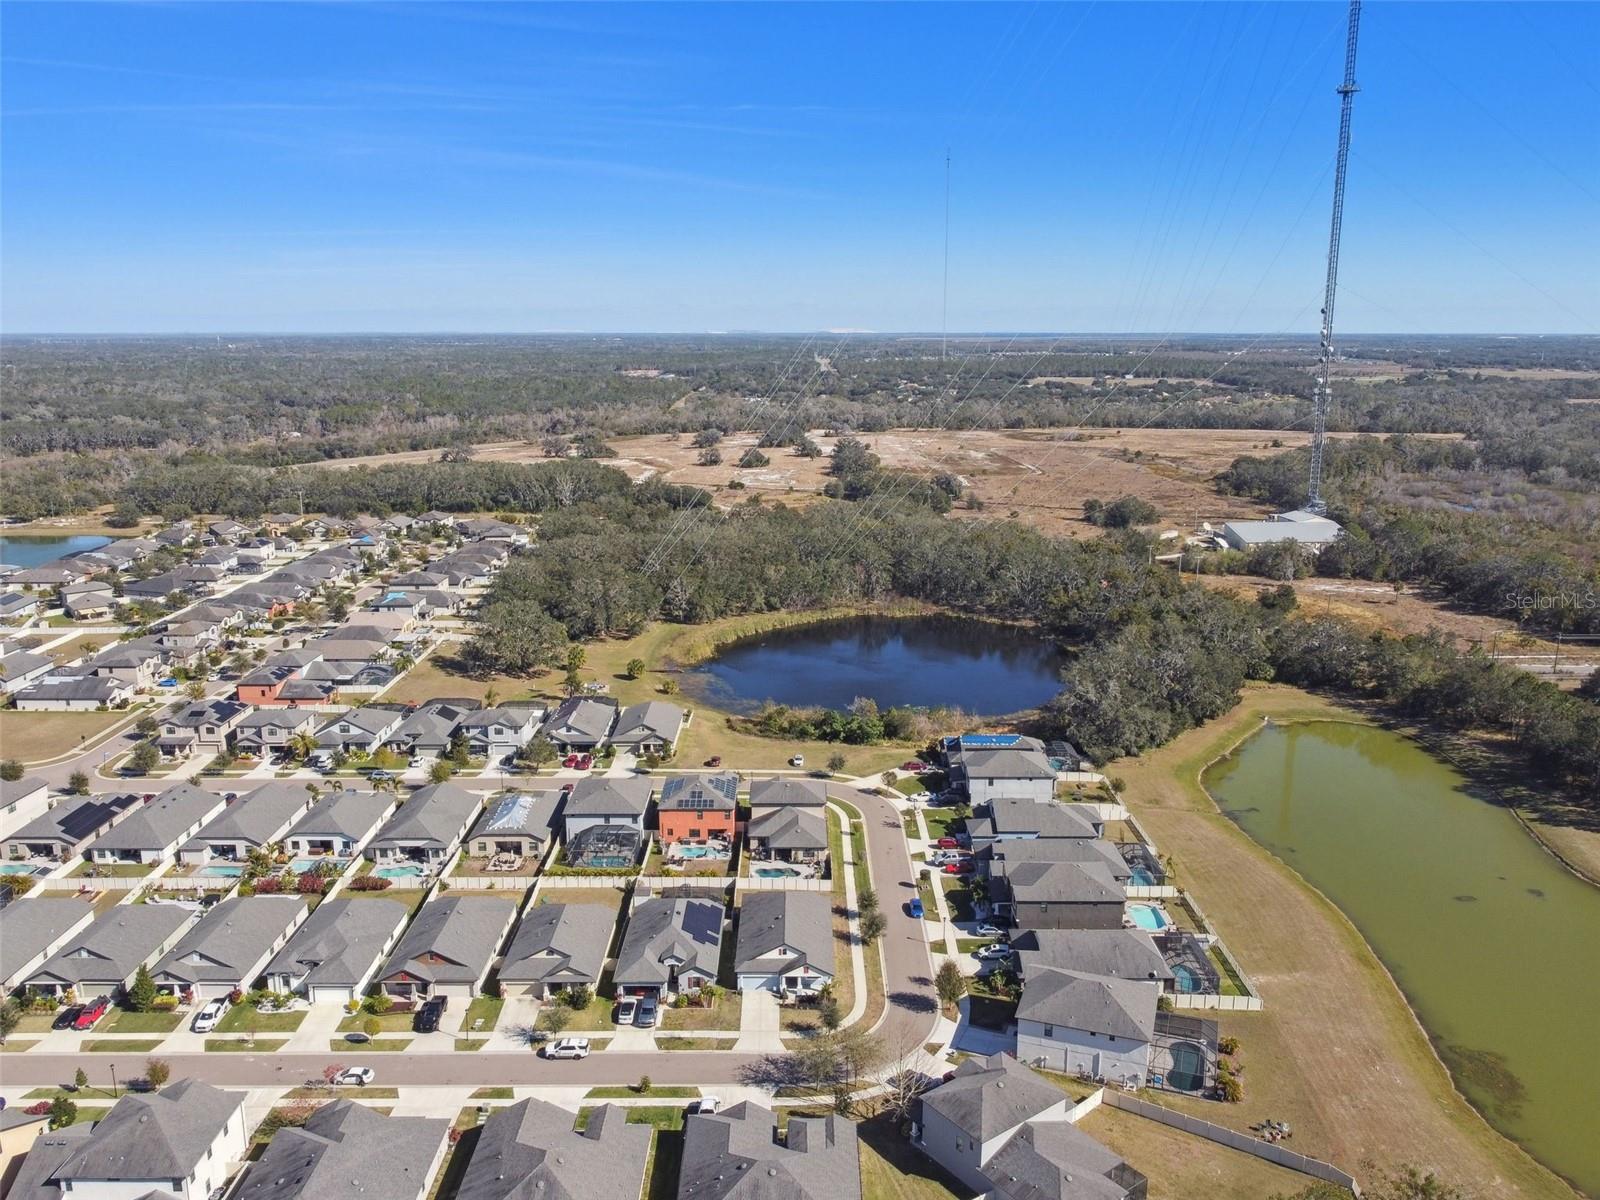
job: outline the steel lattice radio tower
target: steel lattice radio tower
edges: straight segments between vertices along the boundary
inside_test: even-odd
[[[1321,313],[1320,360],[1314,395],[1313,430],[1307,510],[1318,515],[1325,513],[1327,507],[1322,492],[1322,479],[1327,412],[1331,397],[1331,369],[1334,356],[1332,340],[1342,221],[1350,140],[1353,97],[1357,90],[1355,71],[1361,0],[1350,0],[1344,75],[1338,93],[1341,98],[1341,113],[1324,299]]]

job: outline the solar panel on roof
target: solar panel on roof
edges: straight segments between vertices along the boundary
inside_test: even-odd
[[[130,794],[115,796],[104,801],[94,800],[75,809],[63,817],[58,823],[58,827],[65,836],[73,841],[79,841],[114,817],[138,802],[139,798]]]
[[[692,902],[686,905],[682,923],[683,930],[697,943],[708,944],[720,941],[723,914],[722,907],[702,902]]]

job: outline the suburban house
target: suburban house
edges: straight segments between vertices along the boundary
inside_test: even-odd
[[[475,857],[489,857],[499,854],[511,854],[526,860],[529,872],[542,859],[554,836],[558,810],[564,798],[563,793],[554,790],[535,793],[508,792],[492,799],[468,835],[466,852]]]
[[[284,846],[290,854],[301,857],[326,856],[349,858],[361,852],[394,808],[394,798],[388,794],[345,789],[324,795],[285,835]]]
[[[702,985],[716,982],[724,922],[724,910],[721,902],[689,898],[658,897],[639,900],[629,914],[613,974],[616,995],[653,996],[664,1002],[681,993],[696,993]]]
[[[380,865],[407,861],[440,866],[454,854],[470,824],[481,808],[480,796],[454,784],[442,783],[421,787],[396,809],[365,848],[365,857]]]
[[[516,916],[516,903],[506,898],[480,894],[456,894],[424,904],[380,972],[378,981],[386,994],[396,999],[422,1001],[437,995],[466,1000],[479,995],[488,974]]]
[[[67,616],[79,620],[103,617],[110,613],[115,602],[114,593],[110,587],[97,587],[90,584],[81,585],[85,590],[63,596],[63,610]]]
[[[993,1200],[1144,1200],[1148,1186],[1145,1178],[1098,1142],[1075,1128],[1067,1118],[1068,1100],[1066,1094],[1005,1053],[984,1059],[968,1058],[940,1084],[920,1096],[911,1143],[960,1181],[964,1191]]]
[[[347,1003],[360,1000],[382,964],[394,948],[411,914],[408,906],[397,901],[366,897],[359,899],[338,898],[323,902],[304,922],[263,971],[268,990],[303,996],[312,1004]]]
[[[55,862],[65,862],[83,852],[83,848],[144,802],[144,798],[130,792],[110,794],[104,795],[80,795],[64,798],[5,838],[5,857],[11,861],[34,858],[50,859]]]
[[[386,740],[398,727],[403,719],[403,713],[394,709],[369,706],[349,711],[331,719],[317,731],[317,742],[321,749],[347,753],[354,752],[372,753],[381,748]]]
[[[1119,884],[1125,886],[1132,877],[1131,868],[1116,846],[1102,838],[1060,837],[1007,838],[990,842],[979,850],[976,856],[978,869],[990,876],[1004,874],[1023,863],[1071,863],[1092,864],[1104,867]]]
[[[16,780],[0,780],[0,837],[10,837],[13,832],[22,828],[46,812],[48,808],[49,792],[47,781],[40,777],[26,775]]]
[[[130,703],[136,693],[134,685],[109,676],[82,677],[42,680],[19,691],[13,697],[14,707],[19,711],[93,711],[122,707]]]
[[[165,953],[194,922],[198,913],[191,907],[166,904],[128,904],[115,906],[74,937],[23,981],[29,993],[59,996],[71,989],[82,999],[104,994],[115,997],[123,993],[141,965],[149,965]]]
[[[236,800],[208,822],[179,851],[180,862],[199,865],[214,860],[237,862],[246,860],[252,850],[262,850],[281,839],[295,821],[311,807],[312,797],[300,783],[277,782],[262,785]]]
[[[1048,801],[1053,798],[1057,772],[1042,749],[998,748],[963,750],[952,762],[951,783],[965,791],[972,806],[978,807],[1000,798]]]
[[[87,855],[90,862],[97,864],[137,863],[154,864],[169,858],[225,805],[222,795],[180,782],[135,810],[90,844]]]
[[[38,597],[18,592],[6,592],[0,595],[0,620],[15,620],[20,622],[37,614],[38,608]]]
[[[1010,942],[1024,981],[1040,970],[1051,968],[1071,969],[1083,974],[1154,983],[1165,992],[1173,991],[1174,974],[1149,933],[1136,929],[1040,929],[1014,934]]]
[[[1126,894],[1122,883],[1101,863],[1024,862],[1008,866],[1004,874],[990,875],[989,899],[995,911],[1027,929],[1122,929],[1125,912]]]
[[[48,655],[18,650],[6,654],[0,661],[0,694],[12,694],[42,680],[56,670],[56,661]]]
[[[227,996],[235,990],[250,991],[271,960],[310,911],[303,896],[236,896],[223,901],[191,928],[151,971],[158,989],[196,1003]]]
[[[189,704],[163,717],[157,745],[163,754],[170,757],[184,757],[195,752],[219,754],[229,750],[233,730],[249,711],[248,706],[232,701],[214,699]]]
[[[1028,978],[1017,1008],[1017,1059],[1054,1071],[1087,1076],[1134,1088],[1146,1086],[1160,990],[1154,982],[1117,979],[1050,967],[1035,969]]]
[[[234,1200],[318,1200],[339,1196],[370,1196],[390,1200],[425,1200],[449,1146],[450,1122],[447,1118],[388,1116],[353,1100],[337,1100],[318,1109],[302,1126],[287,1125],[279,1129],[231,1195]]]
[[[174,593],[184,596],[202,594],[206,589],[204,584],[187,579],[177,571],[173,570],[152,575],[144,579],[126,581],[123,586],[125,597],[131,600],[146,600],[162,602]]]
[[[467,714],[459,723],[458,729],[466,737],[469,755],[483,758],[492,766],[511,758],[531,739],[544,714],[542,709],[495,707]]]
[[[596,751],[606,743],[618,719],[618,706],[615,701],[590,697],[571,697],[560,704],[551,713],[542,732],[560,754]]]
[[[836,970],[831,897],[825,893],[783,890],[745,892],[738,912],[734,969],[738,991],[760,990],[814,993],[832,981]]]
[[[162,677],[174,652],[161,646],[155,637],[143,637],[106,647],[82,664],[82,673],[94,677],[111,679],[135,691],[149,690]]]
[[[754,810],[745,830],[746,846],[753,858],[816,865],[824,864],[830,854],[825,810],[787,806]]]
[[[0,1112],[0,1196],[23,1195],[13,1190],[27,1155],[39,1137],[47,1132],[51,1119],[49,1112],[29,1112],[16,1104]]]
[[[300,649],[283,651],[269,658],[258,667],[246,673],[237,683],[235,694],[240,702],[260,707],[294,708],[298,705],[316,705],[325,703],[334,690],[331,682],[305,679],[305,672],[319,657],[316,651]]]
[[[263,707],[251,711],[234,726],[234,743],[236,752],[261,757],[282,756],[288,753],[292,740],[303,734],[314,734],[319,717],[311,711],[288,708]]]
[[[778,777],[754,780],[750,784],[750,801],[753,813],[759,814],[763,809],[788,808],[824,809],[827,802],[827,781],[810,778],[794,778]]]
[[[654,1133],[648,1125],[628,1123],[626,1108],[606,1103],[591,1110],[583,1131],[575,1131],[575,1113],[539,1099],[528,1099],[494,1110],[480,1130],[478,1140],[456,1194],[456,1200],[526,1200],[531,1197],[637,1200],[644,1192]]]
[[[713,839],[731,843],[736,833],[736,799],[739,783],[737,775],[726,773],[714,775],[701,774],[672,776],[662,784],[657,803],[657,820],[660,840],[664,846],[682,842],[701,844]]]
[[[973,849],[980,850],[992,843],[1009,839],[1096,838],[1102,835],[1103,825],[1093,809],[1050,801],[1041,802],[1025,799],[1001,798],[990,801],[984,814],[969,819],[967,823]]]
[[[430,701],[408,714],[386,741],[387,748],[411,757],[434,759],[441,757],[450,749],[455,731],[465,717],[474,711],[470,705],[439,701]]]
[[[685,710],[678,705],[652,700],[622,708],[609,738],[610,744],[620,751],[628,751],[640,756],[668,757],[674,752],[687,718]]]
[[[9,1193],[19,1200],[52,1200],[59,1196],[81,1196],[101,1200],[169,1200],[206,1200],[224,1186],[235,1165],[247,1157],[249,1138],[242,1091],[227,1091],[187,1078],[156,1092],[124,1093],[100,1121],[73,1125],[41,1135],[34,1143]]]
[[[680,1200],[780,1194],[786,1200],[861,1200],[862,1192],[857,1125],[837,1113],[824,1116],[790,1116],[782,1133],[774,1111],[747,1100],[715,1113],[689,1115],[685,1120],[677,1195]]]
[[[8,995],[72,938],[87,928],[94,918],[94,907],[75,897],[59,898],[39,898],[23,897],[0,908],[0,995]]]
[[[189,654],[208,651],[218,645],[222,639],[223,632],[218,622],[191,617],[167,622],[157,637],[158,644],[177,653]]]
[[[623,826],[642,831],[653,790],[653,784],[649,779],[640,777],[600,777],[590,776],[577,781],[569,793],[563,812],[564,835],[569,845],[584,829],[601,825]]]
[[[608,905],[547,903],[534,905],[524,913],[498,971],[503,997],[543,999],[554,989],[571,986],[597,986],[616,925],[616,915]]]

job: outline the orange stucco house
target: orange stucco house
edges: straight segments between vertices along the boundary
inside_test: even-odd
[[[664,846],[681,842],[700,843],[715,839],[732,842],[736,830],[738,777],[732,774],[676,776],[666,781],[662,786],[657,806],[659,839]]]

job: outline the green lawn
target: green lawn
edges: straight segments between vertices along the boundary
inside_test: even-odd
[[[984,938],[956,938],[957,952],[964,954],[971,954],[986,946],[994,943],[998,939]]]
[[[653,1086],[646,1091],[641,1092],[630,1086],[603,1086],[590,1089],[584,1099],[593,1100],[657,1098],[662,1099],[697,1099],[702,1095],[698,1087]]]
[[[896,780],[892,787],[903,795],[910,795],[919,794],[927,790],[919,777],[914,775],[902,777]]]
[[[365,1032],[365,1025],[368,1020],[376,1019],[379,1033],[411,1033],[414,1014],[409,1012],[390,1012],[375,1016],[362,1012],[343,1017],[336,1027],[336,1032]]]
[[[123,878],[131,878],[147,876],[153,869],[155,864],[134,863],[96,864],[85,861],[70,873],[70,877]]]
[[[241,1039],[215,1038],[206,1038],[204,1045],[205,1052],[271,1053],[278,1050],[287,1044],[287,1039],[257,1039],[253,1042]]]
[[[333,1099],[363,1097],[367,1099],[398,1099],[398,1088],[382,1086],[369,1086],[365,1087],[349,1086],[329,1088],[300,1086],[292,1089],[286,1095],[286,1099],[315,1099],[326,1098]]]
[[[916,877],[918,894],[923,903],[924,915],[924,920],[930,922],[939,922],[939,917],[933,889],[934,885],[926,872],[919,872]]]
[[[217,1025],[215,1032],[224,1034],[231,1033],[264,1033],[295,1032],[308,1014],[305,1010],[286,1012],[262,1012],[247,1004],[240,1004],[232,1007]]]
[[[22,1040],[10,1039],[0,1045],[0,1053],[18,1053],[26,1051],[39,1043],[35,1040]]]
[[[929,808],[922,811],[931,837],[935,839],[965,830],[965,820],[955,808]]]
[[[886,1117],[878,1117],[858,1124],[859,1154],[863,1200],[951,1200],[968,1195],[972,1189],[963,1187],[934,1162],[916,1150]]]
[[[1248,991],[1226,958],[1213,945],[1208,950],[1208,956],[1213,966],[1217,969],[1220,979],[1220,994],[1225,995],[1248,995]]]
[[[940,879],[944,890],[946,903],[950,910],[951,919],[958,922],[975,920],[972,904],[972,894],[968,885],[960,876],[945,875],[941,874]]]
[[[717,1050],[731,1047],[731,1041],[713,1038],[677,1037],[656,1037],[655,1043],[658,1050],[671,1051],[698,1050]]]
[[[512,1100],[514,1096],[514,1089],[508,1086],[490,1086],[477,1089],[472,1093],[470,1098],[476,1100]]]
[[[146,1053],[156,1050],[161,1044],[162,1039],[98,1039],[84,1042],[81,1048],[84,1052],[139,1053]]]
[[[702,1007],[694,1003],[682,1008],[670,1007],[662,1009],[660,1015],[660,1027],[665,1030],[736,1030],[740,1025],[741,1001],[737,993],[725,990],[710,1007]]]
[[[159,1011],[139,1012],[114,1008],[96,1032],[128,1034],[169,1033],[177,1029],[183,1020],[182,1014],[175,1012],[163,1012]]]
[[[396,1039],[390,1038],[372,1040],[364,1043],[353,1044],[341,1039],[330,1039],[330,1049],[337,1052],[354,1053],[381,1052],[394,1052],[406,1050],[412,1042],[411,1038]]]
[[[470,1035],[476,1032],[478,1036],[485,1037],[496,1027],[504,1005],[504,1000],[498,997],[480,996],[473,999],[467,1008],[463,1016],[460,1029],[464,1035]]]

